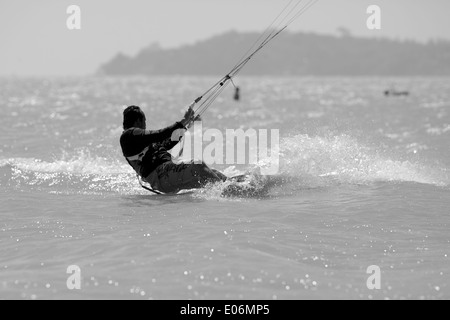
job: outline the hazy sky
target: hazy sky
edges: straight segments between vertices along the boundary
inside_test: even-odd
[[[100,64],[107,61],[120,51],[126,54],[133,55],[143,48],[154,42],[158,42],[164,47],[172,47],[201,40],[230,30],[245,31],[263,31],[290,0],[103,0],[0,0],[0,75],[77,75],[94,73]],[[450,39],[450,0],[319,0],[319,2],[290,27],[290,31],[313,31],[323,33],[336,33],[336,29],[343,26],[349,29],[356,35],[379,37],[407,38],[423,41],[433,38]],[[382,31],[369,31],[366,26],[367,15],[366,8],[374,3],[382,8]],[[72,3],[81,7],[81,30],[68,30],[66,26],[67,15],[66,10]]]

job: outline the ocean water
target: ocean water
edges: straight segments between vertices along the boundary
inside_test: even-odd
[[[222,197],[222,184],[174,196],[155,196],[141,189],[132,170],[122,157],[119,145],[123,105],[138,104],[147,112],[148,127],[158,129],[182,118],[184,107],[218,79],[193,77],[121,78],[86,77],[38,79],[0,78],[0,299],[450,299],[450,78],[263,78],[241,77],[234,82],[241,87],[242,101],[234,102],[232,89],[227,89],[204,116],[203,127],[221,129],[280,129],[280,171],[265,195]],[[67,268],[74,265],[81,269],[81,290],[69,290]],[[381,269],[380,290],[369,290],[367,268],[374,265]],[[408,97],[384,97],[383,91],[393,86],[411,93]],[[230,174],[249,169],[245,166],[213,165]]]

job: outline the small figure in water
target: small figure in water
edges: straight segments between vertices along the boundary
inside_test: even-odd
[[[200,188],[211,182],[227,181],[227,177],[219,171],[209,168],[204,162],[198,163],[192,161],[185,163],[173,163],[171,154],[166,150],[170,150],[178,144],[182,136],[191,123],[199,120],[191,105],[182,120],[164,129],[158,130],[146,130],[146,117],[143,111],[137,106],[130,106],[123,111],[123,127],[124,131],[120,139],[121,148],[124,155],[128,162],[136,172],[143,180],[151,185],[153,189],[165,193],[175,193],[181,190],[188,189]]]
[[[235,89],[234,99],[235,101],[239,101],[240,99],[240,89],[241,88],[237,87]]]
[[[395,89],[395,84],[391,84],[390,88],[384,91],[384,93],[386,97],[391,96],[407,96],[409,95],[409,91],[405,90],[403,91],[399,91]]]
[[[409,92],[407,91],[399,91],[391,90],[387,90],[384,92],[385,96],[408,96],[409,94]]]

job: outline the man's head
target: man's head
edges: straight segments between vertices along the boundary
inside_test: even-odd
[[[123,122],[123,126],[124,130],[135,127],[135,128],[146,129],[146,117],[143,111],[137,106],[129,106],[124,110],[123,115],[124,118]]]

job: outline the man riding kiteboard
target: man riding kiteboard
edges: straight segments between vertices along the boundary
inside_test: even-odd
[[[168,151],[175,147],[180,141],[185,131],[190,124],[201,119],[196,117],[191,105],[182,120],[166,128],[158,130],[146,130],[146,117],[143,111],[137,106],[128,106],[123,113],[123,127],[124,131],[121,136],[120,141],[123,153],[128,162],[136,172],[138,176],[151,185],[153,189],[165,193],[175,193],[187,189],[192,189],[204,187],[207,183],[223,181],[227,181],[227,177],[219,171],[210,168],[203,162],[199,162],[192,161],[185,163],[174,163],[171,155]]]

